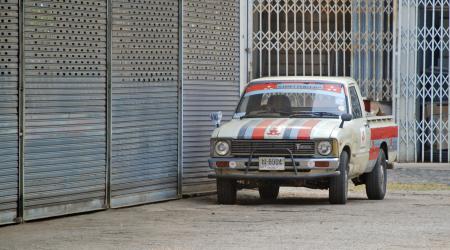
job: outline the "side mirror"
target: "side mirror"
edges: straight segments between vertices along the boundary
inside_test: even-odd
[[[352,120],[353,119],[353,115],[348,113],[344,113],[346,114],[342,114],[341,117],[342,122],[341,123],[339,127],[339,128],[343,128],[344,122],[347,122]]]
[[[214,112],[210,114],[210,118],[213,123],[217,128],[221,126],[220,125],[222,118],[222,112],[220,111],[218,112]]]

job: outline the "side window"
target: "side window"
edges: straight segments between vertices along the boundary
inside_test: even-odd
[[[360,103],[355,87],[350,87],[349,89],[351,101],[352,109],[353,116],[355,119],[362,118],[362,112]]]

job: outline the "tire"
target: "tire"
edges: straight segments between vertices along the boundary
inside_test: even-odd
[[[373,200],[383,200],[385,196],[386,192],[387,178],[387,167],[386,158],[384,150],[380,149],[378,157],[373,170],[365,176],[366,186],[366,192],[368,199]]]
[[[349,160],[349,156],[347,152],[343,150],[340,157],[339,167],[340,175],[331,178],[329,186],[329,200],[330,204],[346,204],[348,195],[348,176],[349,166],[348,164]]]
[[[260,197],[263,200],[269,201],[273,201],[276,200],[279,194],[279,190],[280,186],[278,184],[268,183],[261,183],[258,188]]]
[[[232,179],[217,179],[217,201],[219,204],[230,205],[235,204],[236,202],[237,188],[237,181]]]

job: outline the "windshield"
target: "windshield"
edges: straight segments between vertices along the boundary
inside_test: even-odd
[[[339,118],[343,113],[348,113],[348,109],[344,87],[342,84],[302,83],[264,83],[260,84],[254,84],[248,87],[236,111],[235,118],[277,117],[322,117]]]

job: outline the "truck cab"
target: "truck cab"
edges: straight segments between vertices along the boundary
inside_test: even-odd
[[[235,204],[237,188],[258,188],[261,199],[272,200],[277,198],[280,186],[306,187],[316,189],[328,189],[330,204],[346,204],[348,189],[348,181],[352,180],[356,185],[366,184],[366,192],[369,199],[383,199],[386,192],[387,173],[386,168],[388,163],[396,159],[398,129],[391,116],[377,117],[369,117],[365,111],[358,85],[352,78],[306,77],[278,77],[257,79],[248,84],[231,121],[220,126],[213,132],[211,139],[211,157],[208,164],[214,171],[210,178],[217,178],[217,201],[222,204]]]

